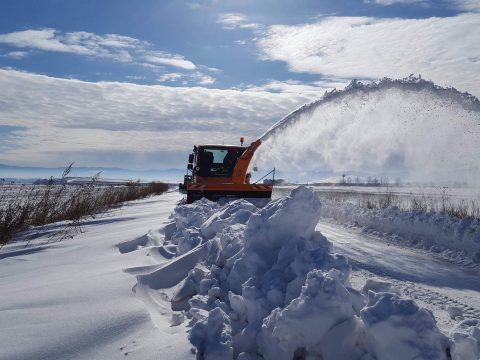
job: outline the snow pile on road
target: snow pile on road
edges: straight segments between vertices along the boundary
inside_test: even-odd
[[[331,243],[315,229],[320,217],[321,204],[317,196],[308,188],[302,186],[292,191],[290,196],[273,201],[260,209],[245,200],[237,200],[222,206],[203,200],[187,205],[179,205],[172,215],[172,222],[165,227],[166,242],[162,245],[178,255],[150,274],[137,276],[137,289],[148,287],[156,289],[163,283],[172,290],[171,307],[183,312],[174,318],[173,326],[188,318],[191,327],[189,337],[197,352],[197,359],[225,359],[234,358],[243,360],[308,358],[328,360],[357,359],[447,359],[451,346],[451,340],[439,330],[431,313],[418,307],[413,300],[403,298],[388,283],[371,281],[360,291],[353,289],[349,282],[350,267],[345,257],[332,252]],[[453,355],[463,359],[470,359],[457,354],[469,353],[475,360],[478,356],[478,325],[472,324],[474,329],[463,327],[451,336],[459,339],[458,345],[452,347]],[[176,269],[175,275],[189,273],[175,285],[166,280],[173,274],[172,269]]]
[[[480,263],[480,220],[472,218],[466,218],[460,219],[439,213],[410,210],[403,210],[393,206],[386,209],[374,209],[362,208],[350,203],[324,200],[322,210],[322,217],[330,218],[343,223],[352,224],[384,233],[394,234],[403,238],[409,239],[422,248],[436,252],[444,252],[448,258],[465,257],[476,263]]]

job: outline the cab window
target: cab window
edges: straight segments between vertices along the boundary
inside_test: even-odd
[[[236,164],[238,157],[242,154],[244,150],[243,148],[226,149],[204,148],[199,149],[197,167],[198,165],[197,175],[203,176],[230,177]]]

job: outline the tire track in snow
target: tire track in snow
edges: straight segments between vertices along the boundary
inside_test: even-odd
[[[360,289],[368,278],[376,278],[389,282],[406,296],[415,299],[419,305],[432,311],[441,327],[448,330],[461,319],[459,315],[463,318],[480,319],[480,277],[477,271],[449,263],[414,249],[387,243],[382,239],[371,235],[329,223],[320,222],[317,227],[333,244],[335,250],[347,256],[352,267],[352,285]]]
[[[352,266],[352,277],[356,277],[357,284],[363,283],[369,278],[374,278],[391,283],[396,288],[405,296],[429,306],[424,306],[433,310],[447,312],[450,307],[455,307],[461,309],[461,317],[464,319],[480,319],[480,308],[436,291],[410,281],[401,281],[389,276],[387,272],[382,273],[368,265],[349,258],[349,261]],[[448,314],[449,320],[436,318],[442,322],[446,322],[452,325],[458,321],[451,319]]]

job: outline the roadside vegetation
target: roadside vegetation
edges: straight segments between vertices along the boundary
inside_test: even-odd
[[[452,197],[448,195],[447,191],[443,189],[438,196],[431,196],[414,194],[407,196],[400,196],[393,193],[387,188],[385,192],[377,194],[354,192],[328,192],[324,191],[318,192],[320,197],[338,202],[350,202],[362,208],[375,209],[386,209],[390,207],[396,207],[402,210],[409,211],[414,211],[446,214],[451,217],[460,218],[471,218],[480,219],[480,201],[474,199],[468,200],[453,201]]]
[[[112,208],[121,203],[160,194],[168,190],[168,185],[160,182],[153,182],[145,184],[137,182],[131,182],[125,185],[103,185],[97,181],[99,176],[95,176],[90,183],[82,185],[75,185],[59,184],[53,181],[46,185],[6,185],[0,186],[0,247],[13,240],[20,234],[29,229],[39,229],[43,226],[58,222],[63,222],[58,231],[54,231],[54,235],[61,238],[66,236],[71,230],[80,231],[83,222],[87,219],[94,217]],[[63,177],[67,175],[71,168],[65,171]]]

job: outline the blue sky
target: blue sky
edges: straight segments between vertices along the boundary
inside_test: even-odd
[[[459,11],[448,7],[411,5],[399,3],[387,6],[356,1],[274,1],[215,1],[191,2],[172,0],[132,2],[128,0],[92,1],[7,1],[1,3],[0,33],[4,34],[33,29],[54,29],[60,34],[82,31],[100,35],[116,34],[133,38],[150,43],[149,50],[181,55],[198,66],[220,69],[222,72],[213,72],[205,68],[199,71],[206,75],[215,78],[215,88],[225,88],[264,83],[271,80],[287,80],[314,81],[322,76],[289,72],[285,63],[273,61],[264,62],[258,59],[256,46],[251,40],[256,29],[253,24],[264,27],[276,24],[304,24],[324,15],[422,18],[436,16],[455,16]],[[182,72],[186,69],[171,67],[153,70],[129,63],[113,62],[109,59],[102,59],[78,56],[73,53],[48,52],[33,48],[4,44],[0,47],[4,52],[32,51],[22,59],[5,57],[0,59],[0,64],[38,73],[61,77],[73,77],[89,81],[107,80],[112,81],[133,81],[144,84],[157,84],[162,73]],[[237,27],[233,22],[229,28],[221,20],[235,14],[245,17],[244,25],[240,20]],[[187,79],[183,78],[176,81],[168,81],[170,86],[182,86]],[[191,78],[188,83],[194,84],[202,79]]]
[[[3,0],[0,4],[0,156],[0,162],[15,165],[61,166],[72,161],[83,166],[117,166],[142,169],[184,166],[183,160],[194,142],[235,142],[241,134],[252,140],[281,118],[303,104],[319,98],[326,90],[343,87],[352,79],[402,78],[416,72],[438,83],[480,95],[480,32],[480,0],[379,0],[301,1],[297,0],[235,1],[207,0],[203,1],[57,0]]]

